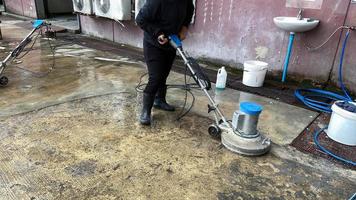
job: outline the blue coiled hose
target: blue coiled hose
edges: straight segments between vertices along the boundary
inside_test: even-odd
[[[346,87],[343,82],[343,63],[347,44],[350,33],[350,30],[348,30],[345,39],[343,43],[342,51],[340,59],[339,70],[339,76],[338,81],[344,94],[345,95],[342,95],[332,92],[324,90],[318,89],[298,89],[295,91],[295,95],[298,100],[299,100],[307,106],[315,110],[323,112],[330,113],[332,112],[331,108],[332,104],[330,103],[326,103],[321,101],[315,100],[315,97],[320,97],[325,99],[330,100],[330,102],[341,100],[344,101],[352,101],[352,99],[347,90]]]
[[[348,160],[337,155],[326,149],[325,147],[321,146],[318,139],[320,134],[325,130],[327,129],[327,127],[322,129],[321,129],[317,131],[314,135],[314,141],[315,143],[318,147],[320,149],[324,152],[336,159],[338,160],[346,163],[353,166],[356,166],[356,162],[354,162],[350,160]]]
[[[318,89],[298,89],[294,92],[297,99],[298,99],[307,106],[315,110],[322,112],[330,113],[332,112],[331,108],[333,103],[327,103],[313,99],[315,97],[319,98],[323,98],[332,102],[341,100],[342,101],[352,101],[352,97],[349,94],[343,82],[343,63],[346,49],[348,40],[350,33],[350,29],[346,32],[346,36],[343,43],[339,67],[339,76],[338,81],[344,94],[342,95],[332,92],[324,90]],[[317,147],[325,153],[338,160],[344,162],[353,166],[356,166],[356,162],[351,161],[341,157],[335,154],[328,150],[324,147],[320,145],[319,140],[318,141],[319,135],[327,128],[323,128],[315,132],[314,137],[314,141]]]

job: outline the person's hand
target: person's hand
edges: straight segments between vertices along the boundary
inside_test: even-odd
[[[186,26],[183,26],[180,31],[178,35],[181,41],[182,39],[182,41],[185,40],[187,35],[188,29]]]
[[[168,39],[166,38],[164,34],[161,34],[158,38],[158,40],[159,44],[164,45],[164,44],[168,43]]]

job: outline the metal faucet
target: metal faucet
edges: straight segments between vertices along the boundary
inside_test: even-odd
[[[302,20],[303,18],[302,13],[303,15],[303,9],[301,8],[300,7],[297,17],[298,20]]]

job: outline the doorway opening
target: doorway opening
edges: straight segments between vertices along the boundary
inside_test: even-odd
[[[79,24],[77,15],[75,14],[74,13],[72,0],[43,0],[43,3],[47,20],[53,24],[53,25],[58,26],[65,28],[69,30],[79,30]]]

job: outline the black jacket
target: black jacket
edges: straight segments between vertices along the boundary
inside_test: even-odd
[[[188,27],[191,21],[193,15],[194,9],[193,0],[147,0],[145,4],[138,14],[136,18],[136,22],[144,31],[144,40],[155,46],[163,48],[169,48],[169,43],[163,46],[159,44],[157,39],[159,35],[163,34],[167,36],[174,34],[178,34],[182,27],[183,26]]]

